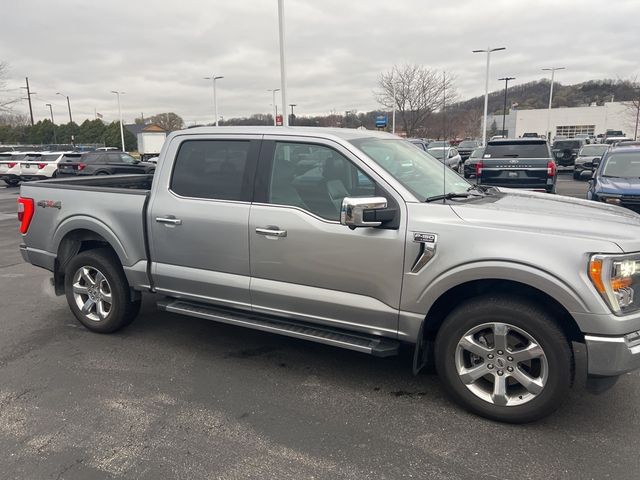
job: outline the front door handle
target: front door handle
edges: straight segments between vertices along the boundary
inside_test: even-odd
[[[257,234],[262,235],[276,237],[287,237],[287,231],[279,229],[279,227],[275,226],[269,226],[265,228],[256,228],[255,231]]]
[[[174,225],[180,225],[182,224],[182,220],[174,217],[156,217],[156,222],[165,224]]]

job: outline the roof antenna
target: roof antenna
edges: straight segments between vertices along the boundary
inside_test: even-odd
[[[443,132],[442,131],[443,139],[443,155],[442,159],[443,167],[443,204],[446,204],[446,197],[445,199],[446,191],[446,163],[448,152],[446,146],[446,114],[445,110],[446,104],[446,71],[443,70],[443,93],[442,114],[443,124],[442,122]]]

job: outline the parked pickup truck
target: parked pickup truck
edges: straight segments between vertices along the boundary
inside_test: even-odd
[[[547,141],[542,139],[521,138],[523,139],[493,140],[487,142],[482,161],[476,164],[476,175],[478,184],[514,188],[520,188],[555,193],[556,189],[557,171],[556,164],[553,159]]]
[[[529,422],[548,415],[562,403],[573,385],[603,391],[620,375],[640,366],[640,262],[640,216],[621,207],[536,193],[474,186],[406,141],[382,132],[342,129],[255,127],[192,128],[170,134],[162,150],[155,175],[64,178],[22,185],[18,202],[23,259],[53,272],[54,291],[65,294],[72,312],[90,331],[113,332],[135,320],[143,291],[157,294],[159,309],[335,346],[383,357],[397,354],[402,343],[414,346],[414,373],[432,360],[448,392],[465,407],[483,416],[507,422]]]

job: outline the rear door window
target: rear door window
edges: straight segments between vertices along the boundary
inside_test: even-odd
[[[238,201],[249,201],[251,196],[252,182],[254,173],[250,167],[250,155],[252,142],[248,140],[191,140],[181,143],[174,165],[170,187],[173,192],[181,196],[188,197]]]

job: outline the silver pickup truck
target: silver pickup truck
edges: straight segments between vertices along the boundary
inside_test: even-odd
[[[135,320],[142,292],[156,293],[160,309],[382,356],[396,355],[402,343],[414,346],[414,373],[432,361],[448,392],[465,407],[483,416],[507,422],[529,422],[549,414],[559,406],[572,386],[602,392],[620,375],[640,366],[640,275],[640,216],[620,207],[538,193],[473,186],[432,157],[393,135],[362,130],[258,127],[244,128],[198,128],[171,133],[162,150],[155,175],[108,176],[44,181],[22,185],[18,207],[24,260],[53,272],[55,292],[66,295],[71,311],[89,330],[111,333]]]

